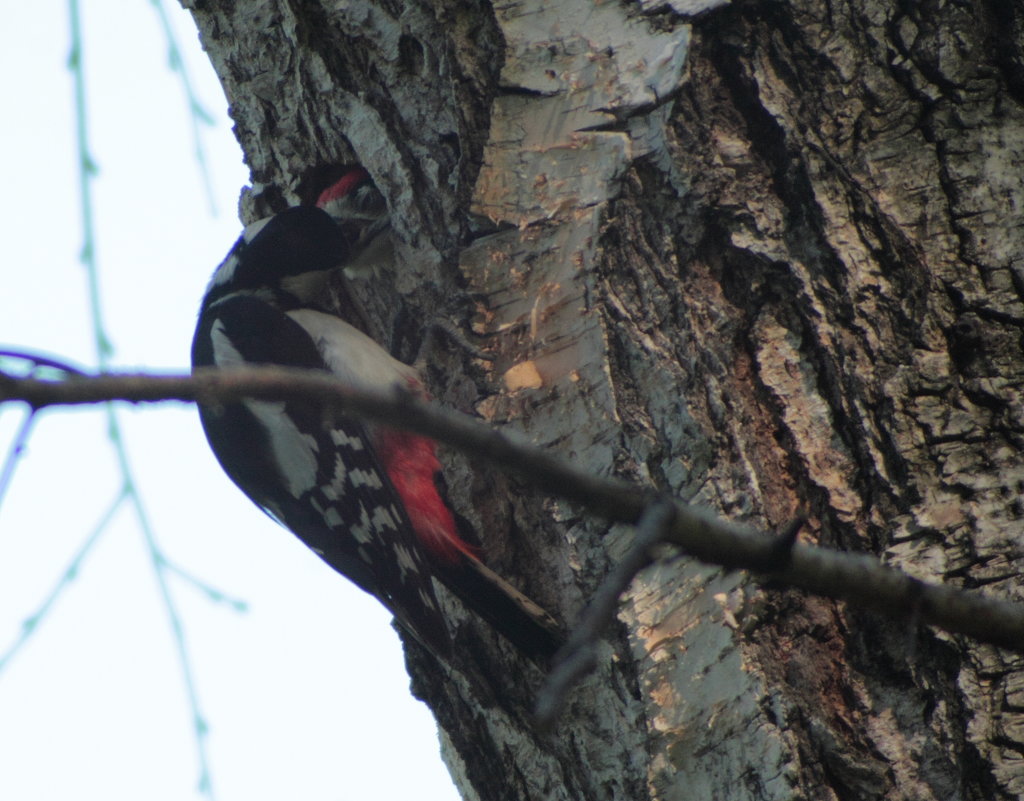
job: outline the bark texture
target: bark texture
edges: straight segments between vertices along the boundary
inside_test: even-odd
[[[628,477],[757,525],[777,529],[798,512],[809,515],[811,538],[832,547],[875,553],[920,577],[1023,598],[1024,384],[1024,8],[1003,1],[683,0],[656,2],[409,0],[332,2],[191,0],[189,6],[226,91],[254,181],[241,206],[247,220],[307,198],[332,164],[362,162],[386,194],[404,244],[400,270],[366,295],[379,334],[407,359],[421,322],[440,316],[472,329],[496,361],[474,363],[456,349],[441,349],[432,378],[437,399],[525,435],[599,472]],[[625,599],[598,671],[572,696],[566,717],[551,735],[536,734],[527,715],[540,675],[452,602],[460,626],[460,663],[446,672],[410,647],[414,688],[435,709],[453,774],[469,799],[1010,799],[1024,797],[1024,664],[1020,656],[918,628],[911,612],[897,623],[680,558],[646,569]],[[480,534],[489,564],[568,622],[628,542],[630,532],[519,488],[515,478],[483,472],[452,456],[448,473],[454,502]],[[512,227],[463,248],[463,211],[470,208]]]

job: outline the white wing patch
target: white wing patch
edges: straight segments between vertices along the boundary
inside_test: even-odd
[[[398,525],[396,517],[388,507],[380,506],[375,509],[372,522],[374,526],[380,529],[386,528],[396,531],[398,530]]]
[[[280,478],[288,491],[296,499],[317,486],[317,442],[313,436],[301,433],[284,411],[284,402],[246,400],[242,403],[250,410],[267,432],[275,463],[279,468]]]
[[[374,489],[380,489],[383,485],[379,474],[374,470],[353,469],[349,471],[348,475],[353,487],[368,487]]]
[[[308,500],[313,509],[320,515],[330,528],[335,529],[339,528],[344,522],[336,506],[330,505],[325,508],[314,495],[311,495]]]
[[[336,454],[335,459],[335,463],[333,476],[330,482],[322,487],[322,491],[325,497],[331,501],[336,501],[345,496],[346,484],[348,472],[347,468],[340,454]]]
[[[211,327],[210,336],[213,349],[213,361],[219,367],[245,366],[246,362],[234,346],[225,332],[223,321],[217,317]]]
[[[329,434],[334,445],[346,447],[355,451],[360,451],[364,449],[365,445],[361,438],[357,436],[351,437],[343,430],[339,429],[332,429]]]
[[[300,432],[294,423],[284,411],[285,403],[281,401],[267,401],[245,400],[243,404],[257,419],[267,433],[281,481],[292,496],[297,498],[317,485],[317,458],[318,446],[314,436]],[[228,367],[244,365],[245,361],[226,335],[222,320],[216,319],[211,328],[214,362],[218,367]]]
[[[334,506],[329,506],[323,514],[323,517],[326,523],[333,529],[339,528],[342,524],[343,520],[339,512]]]
[[[392,545],[400,572],[402,580],[406,581],[410,573],[414,576],[419,574],[416,562],[411,553],[403,544],[397,542]]]
[[[366,510],[364,505],[360,504],[360,519],[358,524],[352,525],[349,529],[354,539],[361,544],[367,544],[372,543],[375,539],[370,518]]]

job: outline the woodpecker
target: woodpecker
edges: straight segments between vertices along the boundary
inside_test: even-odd
[[[325,562],[382,602],[402,627],[442,660],[452,658],[452,636],[436,595],[434,581],[438,580],[525,654],[542,663],[558,649],[562,638],[554,618],[484,565],[475,549],[460,536],[453,512],[439,492],[440,466],[432,440],[407,432],[326,414],[316,402],[245,400],[237,403],[199,404],[201,423],[215,456],[231,480],[270,517],[295,534]],[[392,254],[386,204],[364,169],[354,167],[321,194],[315,206],[296,206],[248,226],[214,273],[202,302],[192,347],[193,368],[278,365],[324,371],[354,385],[384,390],[399,387],[423,398],[427,396],[416,369],[396,359],[357,326],[324,308],[326,285],[336,270],[365,270]]]

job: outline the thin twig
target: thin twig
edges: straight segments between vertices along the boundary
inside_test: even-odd
[[[209,600],[215,603],[228,604],[235,612],[244,613],[248,611],[248,604],[245,600],[227,595],[222,591],[176,564],[168,560],[161,554],[160,559],[164,568],[201,593]]]
[[[4,653],[0,653],[0,673],[4,670],[13,658],[36,632],[39,624],[47,615],[56,602],[77,576],[85,559],[104,532],[120,507],[127,497],[127,491],[123,486],[94,528],[86,537],[54,585],[34,612],[22,622],[20,634]]]
[[[0,471],[0,507],[13,478],[15,468],[24,452],[26,443],[34,422],[36,411],[30,408],[26,413],[21,425],[12,442]]]
[[[0,507],[12,480],[15,469],[25,450],[27,441],[36,418],[36,410],[30,407],[27,412],[18,431],[12,441],[0,471]],[[0,359],[12,359],[28,363],[30,375],[37,375],[39,368],[53,369],[66,374],[84,374],[82,370],[64,361],[45,355],[16,349],[0,348]]]
[[[783,570],[790,565],[793,549],[797,541],[797,537],[807,521],[805,517],[801,516],[790,521],[782,530],[776,538],[773,545],[774,554],[771,570],[776,571]]]
[[[619,598],[628,587],[638,572],[652,562],[651,549],[662,541],[675,516],[676,504],[668,498],[658,498],[646,510],[637,525],[636,535],[625,555],[606,577],[592,597],[587,607],[579,619],[566,643],[555,656],[552,669],[537,696],[534,715],[536,723],[541,730],[549,729],[561,711],[571,688],[595,666],[598,641],[614,617]]]
[[[107,333],[102,307],[92,199],[92,183],[98,173],[89,143],[88,109],[83,58],[83,42],[80,4],[78,0],[69,0],[68,10],[72,41],[67,65],[73,76],[74,104],[83,241],[80,258],[87,275],[89,305],[99,369],[106,371],[113,353],[113,345]],[[210,799],[214,799],[206,738],[208,729],[202,717],[192,675],[192,670],[176,604],[170,593],[160,551],[132,473],[119,421],[113,406],[108,403],[105,408],[108,436],[120,467],[127,500],[133,505],[145,540],[178,653],[191,708],[200,769],[199,790]],[[157,3],[158,14],[163,8]]]
[[[24,361],[36,367],[48,367],[68,374],[85,375],[85,370],[64,360],[59,360],[53,357],[19,349],[7,348],[0,348],[0,359],[14,359]]]
[[[179,76],[187,104],[195,157],[211,214],[217,216],[216,198],[213,191],[209,167],[206,158],[200,126],[214,127],[215,123],[213,116],[205,109],[196,92],[177,41],[177,37],[162,0],[151,0],[166,40],[168,61],[169,68]]]

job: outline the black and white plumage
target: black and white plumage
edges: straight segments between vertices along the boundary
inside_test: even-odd
[[[436,479],[440,467],[431,440],[342,417],[327,418],[318,404],[310,402],[245,400],[239,403],[199,406],[202,423],[213,451],[229,477],[260,507],[314,550],[324,561],[379,599],[402,625],[442,659],[451,654],[451,638],[432,581],[438,579],[528,655],[543,658],[557,649],[560,639],[556,624],[545,612],[483,565],[457,532],[453,515],[438,491]],[[416,370],[394,358],[356,327],[319,307],[331,272],[354,262],[374,242],[356,241],[324,208],[294,207],[249,226],[214,274],[203,302],[191,351],[194,367],[267,364],[323,370],[353,384],[388,390],[396,385],[424,394]],[[356,169],[323,194],[319,204],[332,211],[372,206],[366,202],[367,173]],[[385,235],[386,225],[366,216],[358,227],[374,235]]]

